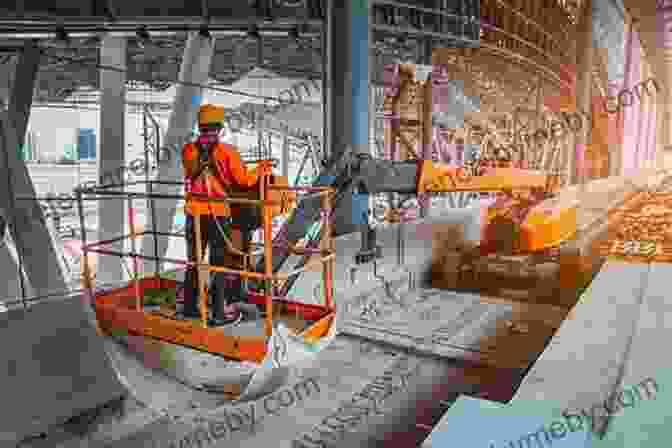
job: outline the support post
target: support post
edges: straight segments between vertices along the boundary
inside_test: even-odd
[[[432,160],[432,155],[433,125],[432,121],[433,105],[433,83],[431,72],[424,84],[423,93],[422,130],[422,159],[427,160]],[[423,219],[428,216],[429,209],[431,205],[431,195],[425,195],[420,198],[420,215]],[[428,65],[432,64],[432,40],[428,39],[423,43],[424,55],[424,63]]]
[[[577,112],[592,114],[592,79],[593,57],[594,52],[592,34],[592,19],[593,13],[592,0],[586,0],[577,35],[577,73],[576,108]],[[573,183],[580,182],[582,185],[585,181],[587,158],[586,152],[589,144],[590,132],[588,128],[584,127],[577,135],[575,147],[575,168],[572,173],[573,179]]]
[[[100,141],[100,153],[98,159],[98,185],[124,183],[125,150],[126,48],[126,38],[106,36],[101,43],[100,54],[101,65],[118,68],[119,70],[100,69],[101,102],[100,115],[101,136]],[[126,225],[125,210],[123,198],[98,201],[99,241],[117,238],[124,234]],[[97,281],[102,283],[123,281],[125,277],[124,268],[125,260],[114,257],[100,255],[97,270]],[[117,252],[124,252],[123,241],[110,244],[106,249]]]
[[[612,119],[616,121],[615,131],[616,130],[616,136],[614,144],[609,144],[609,176],[617,176],[620,174],[622,161],[623,147],[623,129],[621,125],[621,112],[619,112],[617,116]],[[614,83],[609,83],[607,90],[607,98],[617,97],[619,90],[618,85]],[[606,113],[603,109],[602,113]]]
[[[349,148],[356,154],[369,154],[369,135],[370,131],[369,108],[370,75],[369,70],[370,54],[370,18],[371,2],[367,0],[329,0],[327,4],[326,60],[328,89],[327,102],[327,138],[325,146],[331,160],[335,160]],[[361,227],[365,220],[369,202],[369,196],[353,190],[344,207],[339,208],[339,214],[334,218],[337,223],[336,228],[342,229],[347,233]]]
[[[289,155],[290,149],[288,136],[286,131],[283,135],[282,152],[282,175],[288,179],[289,177],[289,163],[290,159]]]
[[[369,136],[369,93],[370,83],[369,62],[370,40],[370,0],[330,0],[327,21],[327,60],[329,93],[327,101],[328,115],[327,126],[329,127],[327,145],[329,156],[344,151],[346,146],[351,146],[356,153],[368,154]]]
[[[19,149],[23,144],[30,115],[34,90],[40,59],[40,51],[35,41],[26,41],[16,66],[14,80],[7,110],[0,113],[0,172],[4,173],[5,179],[0,186],[0,206],[7,217],[11,235],[16,246],[20,263],[34,293],[38,296],[68,290],[65,267],[55,242],[48,228],[41,208],[35,198],[36,192],[25,163],[19,158]],[[11,278],[17,273],[12,271]]]
[[[182,181],[183,176],[181,151],[183,144],[189,141],[202,99],[202,87],[198,86],[207,82],[213,53],[214,39],[210,37],[205,37],[193,32],[188,38],[184,51],[178,79],[181,83],[177,87],[169,122],[169,126],[164,139],[164,144],[160,151],[161,156],[158,171],[158,179],[164,181]],[[174,221],[177,204],[175,200],[159,200],[156,207],[156,223],[152,223],[150,218],[146,227],[151,229],[154,224],[157,232],[170,232]],[[181,188],[175,186],[159,185],[156,189],[157,194],[176,195],[180,194]],[[153,237],[147,234],[143,240],[143,253],[150,254],[154,252]],[[168,240],[165,236],[158,239],[158,257],[164,257],[168,248]],[[151,263],[145,262],[142,270],[147,273],[151,272]]]
[[[670,143],[670,120],[672,117],[670,103],[672,100],[672,89],[668,86],[672,86],[672,64],[666,61],[660,63],[665,67],[661,71],[665,74],[665,78],[660,83],[662,87],[662,91],[657,96],[657,110],[656,163],[656,167],[660,169],[667,166],[665,161],[668,147]]]

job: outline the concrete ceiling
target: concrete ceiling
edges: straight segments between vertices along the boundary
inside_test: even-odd
[[[13,28],[17,31],[18,17],[25,19],[32,14],[32,19],[21,24],[21,31],[50,32],[55,36],[40,40],[42,57],[35,95],[37,102],[56,102],[73,97],[73,93],[85,89],[96,91],[99,82],[98,57],[100,34],[90,32],[99,24],[128,32],[127,77],[130,89],[151,89],[161,91],[168,89],[177,77],[187,33],[183,31],[170,31],[180,24],[196,29],[204,23],[199,18],[201,4],[210,10],[209,28],[216,39],[215,50],[210,77],[216,88],[229,88],[256,67],[267,70],[283,78],[295,79],[320,78],[322,69],[321,24],[307,11],[292,15],[290,9],[275,9],[276,15],[273,22],[262,20],[264,14],[250,6],[251,2],[235,2],[241,6],[224,12],[226,2],[202,1],[189,5],[171,0],[155,1],[164,8],[156,10],[156,17],[138,19],[133,5],[117,0],[108,3],[116,8],[116,20],[105,19],[106,11],[98,9],[92,1],[68,2],[67,6],[52,5],[50,15],[43,15],[37,20],[37,11],[43,3],[25,0],[13,3],[6,0],[0,8],[0,98],[6,98],[10,86],[16,52],[22,44],[21,36],[8,37]],[[500,59],[495,70],[487,62],[481,63],[472,58],[473,64],[491,68],[484,71],[492,75],[487,79],[472,79],[476,94],[488,96],[491,102],[501,104],[494,110],[508,109],[522,101],[527,103],[531,85],[537,85],[537,75],[510,60]],[[372,48],[373,83],[382,83],[383,65],[402,60],[422,61],[424,37],[393,31],[375,31]],[[602,20],[601,41],[607,46],[619,38],[611,30],[613,19]],[[261,40],[261,52],[258,39],[245,33],[252,23],[276,33],[272,36],[266,34]],[[583,2],[557,1],[573,15]],[[57,36],[54,28],[59,22],[54,18],[60,14],[66,35]],[[148,38],[137,32],[143,24],[152,26]],[[407,2],[431,8],[433,1],[410,0]],[[494,80],[501,94],[484,90]],[[395,26],[408,25],[411,21],[401,15]],[[76,10],[81,12],[80,18],[64,17]],[[596,77],[603,77],[606,69],[596,69]],[[88,37],[77,37],[77,32],[88,32]],[[23,17],[19,13],[19,2],[24,6]],[[179,22],[180,8],[187,8]],[[383,20],[376,11],[374,21]],[[164,26],[163,32],[154,32]]]

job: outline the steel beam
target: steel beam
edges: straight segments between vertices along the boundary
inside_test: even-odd
[[[182,180],[183,174],[181,160],[181,148],[190,138],[193,127],[197,119],[197,113],[202,101],[203,85],[207,82],[214,49],[214,39],[202,36],[197,33],[192,33],[189,37],[183,55],[176,94],[167,132],[164,140],[158,172],[158,180],[169,181]],[[171,200],[161,200],[155,204],[156,212],[156,223],[148,217],[147,229],[154,229],[158,232],[170,233],[175,216],[177,203]],[[143,240],[142,253],[147,255],[155,253],[154,241],[152,236],[146,236]],[[173,186],[161,185],[156,188],[156,193],[171,195],[180,195],[180,188]],[[164,257],[168,248],[168,238],[158,236],[157,257]],[[143,271],[147,273],[153,270],[153,262],[143,263]]]

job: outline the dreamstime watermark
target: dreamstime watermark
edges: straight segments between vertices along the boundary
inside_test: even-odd
[[[518,132],[515,136],[529,145],[533,143],[543,144],[549,141],[555,141],[560,140],[566,137],[568,133],[576,134],[584,130],[584,123],[590,123],[587,129],[590,132],[593,126],[590,115],[582,113],[573,113],[561,112],[560,114],[564,121],[559,121],[555,120],[550,123],[549,129],[540,128],[532,132]]]
[[[277,415],[282,411],[297,405],[321,393],[318,381],[314,378],[308,378],[290,387],[286,387],[267,396],[261,400],[238,406],[225,409],[215,417],[200,417],[196,419],[197,427],[186,435],[179,439],[170,443],[167,448],[199,448],[211,445],[223,440],[231,439],[234,434],[244,431],[253,434],[259,424],[263,421],[265,417]]]
[[[388,398],[397,392],[407,389],[411,377],[417,374],[420,364],[416,364],[408,357],[403,357],[398,360],[380,376],[376,378],[361,391],[354,395],[353,399],[339,407],[337,411],[329,415],[310,431],[302,434],[292,441],[292,448],[311,448],[318,447],[323,448],[334,445],[342,441],[346,432],[351,432],[369,417],[385,415],[380,407]]]
[[[589,133],[593,130],[594,124],[590,115],[582,112],[561,112],[558,114],[563,120],[551,119],[548,128],[539,128],[533,131],[519,131],[512,135],[513,139],[524,143],[528,145],[536,144],[540,145],[550,141],[555,142],[564,139],[569,133],[574,135],[587,129]]]
[[[252,114],[239,111],[237,113],[227,114],[225,121],[226,126],[233,132],[238,132],[243,129],[257,127],[273,127],[273,122],[270,117],[275,115],[283,109],[293,105],[302,104],[309,98],[313,97],[314,92],[320,93],[321,89],[316,79],[299,81],[287,89],[282,90],[277,97],[277,104],[273,105],[269,105],[267,99],[263,105],[263,111],[259,114]],[[257,119],[258,115],[263,115],[263,120]],[[299,137],[305,137],[310,133],[304,133]]]
[[[606,419],[613,416],[622,409],[634,407],[637,402],[643,399],[639,391],[643,390],[646,394],[647,399],[655,399],[659,388],[657,382],[652,378],[647,378],[633,387],[616,392],[608,399],[602,403],[598,403],[586,409],[581,410],[580,413],[573,414],[566,410],[561,413],[565,422],[555,421],[535,431],[524,435],[517,440],[517,444],[510,440],[506,446],[517,446],[521,448],[542,448],[546,445],[551,446],[553,442],[563,439],[570,433],[589,430],[596,433]],[[495,448],[495,443],[491,442],[489,448]]]
[[[611,115],[617,113],[624,108],[631,107],[635,104],[635,95],[638,101],[641,101],[645,92],[650,98],[660,93],[661,89],[660,85],[655,78],[650,78],[637,84],[630,89],[623,89],[615,96],[610,96],[605,99],[604,104],[604,110]],[[627,97],[630,101],[625,101]],[[649,89],[652,87],[653,92]]]

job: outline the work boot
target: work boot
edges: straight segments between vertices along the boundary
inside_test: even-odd
[[[210,320],[210,325],[214,326],[233,325],[237,324],[242,321],[243,315],[239,308],[236,304],[225,305],[224,309],[217,312],[213,312],[213,316]]]
[[[181,312],[177,313],[177,317],[184,319],[200,319],[200,311],[197,309],[183,309]]]
[[[209,296],[211,305],[212,315],[210,321],[210,325],[216,326],[231,325],[239,323],[242,320],[243,316],[241,311],[237,305],[232,303],[232,300],[227,300],[224,296],[219,294],[215,285],[210,290],[210,294]]]

